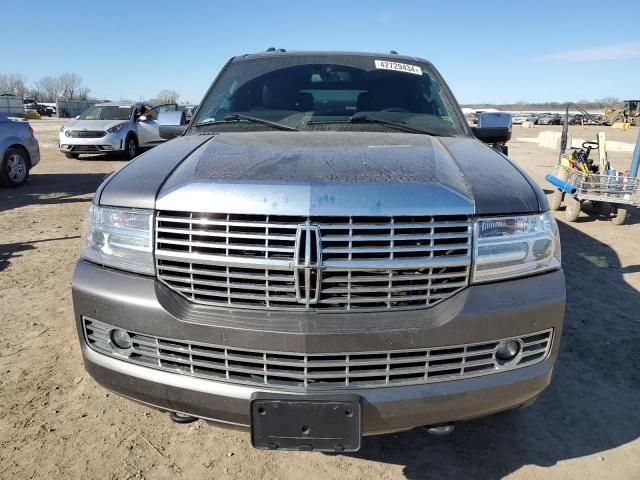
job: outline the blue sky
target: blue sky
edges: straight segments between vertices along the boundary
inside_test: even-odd
[[[594,1],[587,0],[473,1],[347,1],[177,1],[66,1],[0,0],[2,11],[18,21],[4,21],[0,30],[0,73],[22,73],[30,82],[46,76],[69,72],[79,73],[94,95],[109,99],[152,97],[163,88],[180,91],[182,100],[199,101],[218,71],[231,56],[259,51],[271,46],[289,49],[344,50],[387,52],[391,49],[431,60],[442,73],[460,102],[560,101],[600,98],[605,96],[640,97],[640,0]]]

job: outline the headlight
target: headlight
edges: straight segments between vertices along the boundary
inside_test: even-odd
[[[116,133],[120,131],[121,131],[124,126],[124,122],[120,124],[116,125],[108,129],[107,128],[107,132],[112,133]]]
[[[107,266],[144,274],[155,274],[152,248],[153,244],[152,234],[153,216],[153,211],[106,207],[90,206],[86,214],[82,235],[81,257],[90,261]]]
[[[481,218],[476,221],[475,228],[475,236],[476,240],[472,281],[476,283],[487,282],[537,273],[558,268],[561,262],[561,253],[559,231],[552,213],[548,212],[543,214],[508,217]]]

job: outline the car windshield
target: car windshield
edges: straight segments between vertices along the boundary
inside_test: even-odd
[[[91,107],[79,116],[79,119],[86,120],[127,120],[130,118],[132,107],[130,106],[119,106],[115,105],[101,106],[96,105],[96,106]]]
[[[278,125],[300,130],[381,131],[403,131],[441,135],[465,134],[464,118],[450,93],[430,64],[410,60],[392,61],[372,56],[319,54],[315,55],[288,55],[275,58],[257,58],[232,62],[223,72],[207,95],[191,128],[199,132],[256,130],[272,129]],[[269,126],[263,119],[273,123]]]

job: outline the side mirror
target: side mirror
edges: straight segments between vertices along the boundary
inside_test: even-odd
[[[137,121],[141,122],[145,122],[147,119],[148,118],[144,115],[140,115],[142,116],[138,117]]]
[[[505,143],[510,140],[512,133],[512,119],[511,114],[500,112],[483,112],[478,117],[478,122],[477,127],[472,127],[472,131],[476,137],[483,142],[489,144]]]
[[[187,127],[184,111],[167,111],[165,112],[160,112],[158,116],[159,134],[161,138],[168,140],[183,135]]]

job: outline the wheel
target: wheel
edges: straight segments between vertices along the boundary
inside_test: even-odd
[[[124,154],[126,159],[130,160],[134,158],[138,155],[138,143],[136,138],[134,135],[130,135],[126,138],[125,145],[125,150]]]
[[[611,221],[616,225],[622,225],[626,219],[627,213],[627,207],[622,205],[617,204],[613,204],[611,210],[612,216]]]
[[[11,148],[7,149],[0,165],[0,185],[7,187],[17,187],[23,185],[27,180],[29,176],[29,162],[27,154],[22,148]]]
[[[65,157],[69,159],[77,159],[79,158],[79,154],[75,153],[64,153]]]
[[[609,121],[610,125],[614,125],[616,123],[623,123],[624,121],[624,116],[620,114],[615,114],[617,115],[612,116]]]
[[[548,201],[550,209],[556,211],[560,209],[562,204],[562,201],[564,197],[564,192],[558,189],[557,189],[549,196]]]
[[[578,217],[580,212],[581,204],[579,200],[574,197],[569,195],[564,199],[566,204],[565,217],[567,221],[572,222],[576,221]]]

